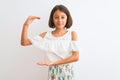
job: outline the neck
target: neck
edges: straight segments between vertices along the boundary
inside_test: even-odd
[[[61,33],[63,33],[67,31],[65,28],[63,29],[55,29],[54,32]]]

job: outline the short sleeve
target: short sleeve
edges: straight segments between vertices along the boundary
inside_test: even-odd
[[[71,50],[74,51],[79,51],[79,45],[78,41],[71,41]]]
[[[46,41],[43,39],[45,38],[43,38],[38,35],[32,38],[29,38],[30,42],[31,40],[32,45],[36,47],[41,49],[45,49],[45,47]]]

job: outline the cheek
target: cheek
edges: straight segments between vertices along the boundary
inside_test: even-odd
[[[66,23],[67,23],[67,19],[63,21],[65,22]]]
[[[57,20],[53,20],[54,24],[58,21]]]
[[[65,18],[64,21],[67,22],[67,18]]]

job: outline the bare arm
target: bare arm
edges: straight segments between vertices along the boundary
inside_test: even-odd
[[[79,52],[74,52],[73,50],[72,55],[73,56],[68,57],[68,58],[57,61],[52,63],[51,65],[57,65],[69,63],[78,61],[79,59]]]
[[[21,44],[22,46],[26,46],[31,45],[31,43],[29,39],[28,38],[28,31],[29,25],[34,21],[32,20],[39,19],[41,18],[34,16],[29,16],[23,25],[23,27],[21,37]]]

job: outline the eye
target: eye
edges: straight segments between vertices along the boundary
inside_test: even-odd
[[[63,19],[66,17],[61,17]]]
[[[57,15],[56,17],[53,18],[58,19]]]

